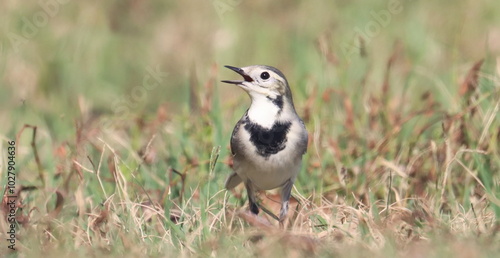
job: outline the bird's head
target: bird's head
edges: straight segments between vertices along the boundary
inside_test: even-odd
[[[260,65],[254,65],[241,68],[230,66],[224,66],[243,76],[243,80],[224,80],[221,82],[237,85],[247,92],[253,100],[264,97],[272,101],[283,98],[293,106],[292,95],[286,79],[282,72],[275,68],[270,66]]]

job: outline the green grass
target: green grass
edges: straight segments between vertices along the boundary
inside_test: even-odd
[[[213,2],[113,1],[106,3],[68,1],[50,15],[37,3],[0,3],[0,44],[0,129],[1,145],[0,184],[7,185],[7,140],[17,140],[16,166],[19,201],[16,252],[10,255],[119,256],[285,256],[302,255],[364,257],[368,256],[493,257],[499,254],[500,208],[500,14],[500,4],[494,1],[433,2],[401,0],[400,12],[392,13],[386,25],[367,31],[388,8],[388,1],[337,1],[320,3],[292,1],[218,1],[229,5],[223,15]],[[246,213],[246,193],[242,187],[230,192],[223,189],[225,178],[231,173],[229,149],[230,131],[251,102],[241,90],[218,82],[236,76],[222,67],[228,65],[268,64],[282,69],[291,85],[297,110],[306,123],[310,139],[308,152],[294,189],[293,215],[285,232],[277,229],[276,221],[262,213],[257,219]],[[36,33],[26,34],[26,21],[44,13],[49,17],[45,25],[35,26]],[[264,206],[275,213],[274,193],[260,194]],[[0,219],[0,238],[6,239],[9,223]],[[0,244],[1,253],[8,252],[6,240]],[[361,38],[354,31],[364,31]]]

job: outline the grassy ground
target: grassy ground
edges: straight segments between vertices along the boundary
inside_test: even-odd
[[[321,256],[488,257],[500,254],[500,114],[500,1],[323,1],[145,1],[55,1],[27,3],[9,0],[0,2],[0,85],[1,185],[8,185],[8,141],[16,140],[15,168],[17,204],[16,253],[26,257],[50,255],[97,256],[104,254],[115,256],[248,256],[263,255],[298,256],[315,254]],[[235,79],[235,74],[220,68],[224,65],[268,64],[282,69],[291,84],[298,113],[304,118],[310,135],[309,150],[292,194],[292,214],[286,232],[277,229],[275,220],[264,214],[254,218],[246,212],[246,195],[242,187],[227,193],[222,184],[230,171],[229,138],[233,126],[249,105],[249,98],[238,88],[218,82],[222,79]],[[261,193],[262,205],[274,212],[278,211],[275,192]],[[9,252],[7,238],[8,220],[0,220],[1,253]],[[7,216],[8,200],[5,196],[0,210]]]

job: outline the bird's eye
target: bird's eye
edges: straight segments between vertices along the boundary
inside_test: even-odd
[[[260,76],[262,80],[263,79],[266,80],[270,78],[270,76],[268,72],[262,72]]]

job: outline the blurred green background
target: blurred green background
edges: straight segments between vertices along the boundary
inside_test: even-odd
[[[34,186],[22,194],[23,203],[38,212],[20,209],[18,215],[27,216],[35,227],[23,225],[19,232],[25,249],[34,251],[39,245],[49,251],[64,249],[63,253],[102,254],[92,251],[97,245],[104,254],[167,254],[173,249],[185,255],[215,250],[226,255],[240,254],[236,246],[247,239],[244,224],[226,220],[226,213],[239,209],[245,202],[243,191],[232,193],[222,191],[223,182],[230,172],[229,139],[233,126],[250,104],[249,98],[237,87],[220,83],[223,79],[236,79],[237,75],[222,66],[274,65],[285,74],[291,86],[297,111],[305,119],[311,143],[293,193],[319,210],[304,215],[309,222],[291,227],[293,232],[305,232],[337,244],[337,233],[365,248],[380,244],[372,229],[386,226],[379,216],[384,207],[395,213],[408,210],[411,230],[420,239],[436,239],[437,256],[459,254],[461,249],[441,249],[449,239],[440,229],[467,240],[483,233],[474,250],[495,253],[499,247],[487,241],[498,238],[500,145],[499,92],[500,78],[500,2],[495,0],[437,1],[408,0],[366,1],[297,1],[232,0],[198,1],[119,0],[101,1],[51,0],[31,1],[3,0],[0,4],[0,133],[3,143],[19,134],[17,150],[18,186]],[[382,256],[393,255],[418,239],[408,235],[403,244],[384,234],[398,230],[390,228],[380,234],[388,239]],[[146,201],[156,209],[159,224],[151,223],[134,207]],[[37,127],[36,145],[40,161],[36,161],[29,128],[20,133],[25,123]],[[351,217],[358,228],[345,228],[343,214],[353,209]],[[346,253],[334,245],[327,255]],[[247,246],[240,246],[249,257],[254,253]],[[47,231],[52,235],[51,241],[42,241]],[[211,241],[220,242],[220,249],[212,248]],[[326,205],[333,211],[329,214],[321,213]],[[470,69],[484,59],[480,69]],[[2,168],[0,182],[6,183]]]
[[[113,104],[119,99],[131,99],[133,88],[142,85],[148,67],[157,67],[168,76],[159,86],[147,91],[131,108],[134,112],[155,110],[160,103],[167,103],[169,112],[178,112],[184,109],[189,95],[189,75],[193,72],[201,84],[208,80],[212,65],[217,67],[216,80],[231,78],[235,75],[221,69],[223,65],[244,66],[254,64],[266,64],[275,66],[285,72],[300,102],[309,90],[305,82],[311,76],[321,88],[353,88],[352,80],[361,75],[363,69],[371,69],[368,90],[377,90],[384,72],[386,62],[397,42],[403,45],[411,67],[416,67],[427,81],[419,84],[413,90],[432,90],[444,98],[443,91],[454,92],[454,75],[463,72],[470,63],[488,56],[493,50],[495,55],[499,54],[499,5],[497,1],[442,1],[436,2],[403,0],[394,2],[399,5],[400,12],[391,14],[386,24],[379,23],[373,14],[389,10],[392,1],[163,1],[127,0],[99,2],[93,1],[48,0],[30,3],[7,0],[1,3],[1,18],[0,34],[1,46],[0,83],[2,131],[8,131],[24,123],[47,123],[47,114],[59,116],[58,123],[72,124],[72,118],[80,113],[78,103],[85,102],[89,107],[106,113],[113,112]],[[374,36],[366,39],[366,51],[371,61],[360,63],[356,54],[348,56],[344,53],[345,45],[357,45],[358,31],[371,31]],[[228,105],[243,95],[238,90],[217,82],[215,93],[225,97],[223,105]],[[438,90],[431,80],[441,80],[445,89]],[[329,63],[324,57],[324,51],[329,51],[335,62]],[[369,27],[374,21],[379,24],[379,28]]]

